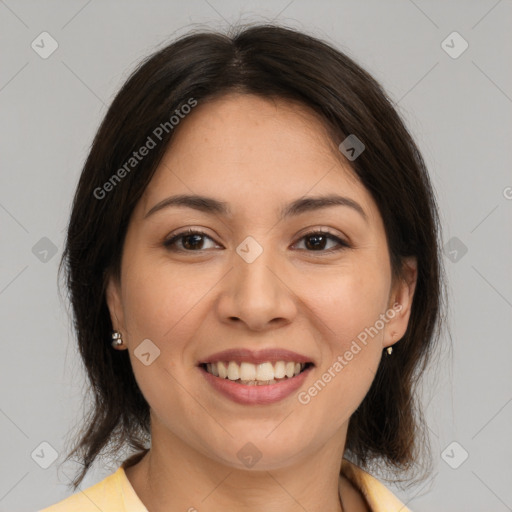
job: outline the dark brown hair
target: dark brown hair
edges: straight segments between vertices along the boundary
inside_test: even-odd
[[[199,103],[218,96],[236,92],[298,101],[319,115],[337,147],[349,134],[355,134],[367,147],[350,165],[375,200],[384,222],[394,278],[400,278],[403,258],[414,255],[418,262],[418,276],[408,329],[389,357],[383,357],[369,392],[350,419],[345,456],[363,467],[382,462],[398,476],[413,469],[425,458],[424,421],[415,396],[415,387],[440,337],[444,283],[440,245],[440,230],[436,201],[423,159],[393,105],[379,84],[349,57],[319,39],[291,29],[267,24],[232,28],[229,35],[212,32],[189,33],[146,58],[130,76],[114,99],[95,137],[80,177],[73,203],[59,275],[65,263],[66,283],[72,308],[79,351],[87,372],[94,403],[67,459],[76,455],[83,467],[73,482],[75,490],[98,455],[116,455],[126,447],[136,452],[130,463],[138,459],[150,440],[149,407],[135,380],[127,351],[114,351],[110,345],[112,328],[105,292],[108,276],[120,277],[120,264],[126,230],[132,211],[151,179],[174,133],[169,123],[170,116],[192,99]],[[146,141],[156,128],[168,122],[158,144],[118,183],[108,187],[108,198],[98,192]]]

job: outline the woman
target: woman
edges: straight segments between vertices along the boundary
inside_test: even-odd
[[[73,483],[75,490],[97,456],[130,447],[136,452],[103,481],[60,502],[44,511],[242,510],[249,511],[404,511],[408,510],[384,485],[364,470],[379,464],[399,475],[419,469],[424,461],[421,412],[416,409],[414,386],[438,340],[443,287],[437,207],[423,159],[383,89],[351,59],[318,39],[290,29],[267,25],[251,27],[229,36],[215,33],[190,33],[146,59],[117,94],[95,138],[76,191],[63,258],[81,354],[94,392],[95,406],[70,456],[78,455],[84,467]]]

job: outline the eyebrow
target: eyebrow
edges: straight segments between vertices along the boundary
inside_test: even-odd
[[[363,208],[357,202],[350,198],[333,194],[324,196],[313,196],[300,198],[285,206],[280,213],[280,220],[321,209],[329,207],[339,206],[343,206],[351,208],[360,214],[367,223],[368,217]],[[209,197],[198,195],[191,195],[183,194],[168,197],[159,202],[155,205],[145,214],[144,219],[145,219],[157,212],[170,207],[186,207],[210,214],[214,214],[228,217],[232,216],[228,203]]]

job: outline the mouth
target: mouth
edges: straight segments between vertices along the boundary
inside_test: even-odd
[[[239,404],[254,406],[274,404],[290,396],[306,383],[308,376],[316,365],[315,361],[309,356],[281,348],[269,348],[257,350],[251,350],[247,348],[236,348],[219,352],[197,362],[197,366],[209,386],[219,394]]]
[[[262,386],[276,384],[295,378],[301,374],[314,366],[314,362],[309,362],[287,361],[283,360],[275,361],[267,361],[255,364],[247,361],[232,361],[220,361],[205,363],[200,363],[199,367],[209,374],[215,377],[243,385],[248,386]]]

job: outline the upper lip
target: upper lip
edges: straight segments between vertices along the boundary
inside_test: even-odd
[[[273,362],[282,361],[304,363],[314,363],[310,357],[288,350],[276,348],[272,348],[259,350],[252,350],[244,348],[239,348],[235,349],[228,349],[211,355],[198,362],[198,365],[223,361],[247,362],[257,364],[268,362]]]

